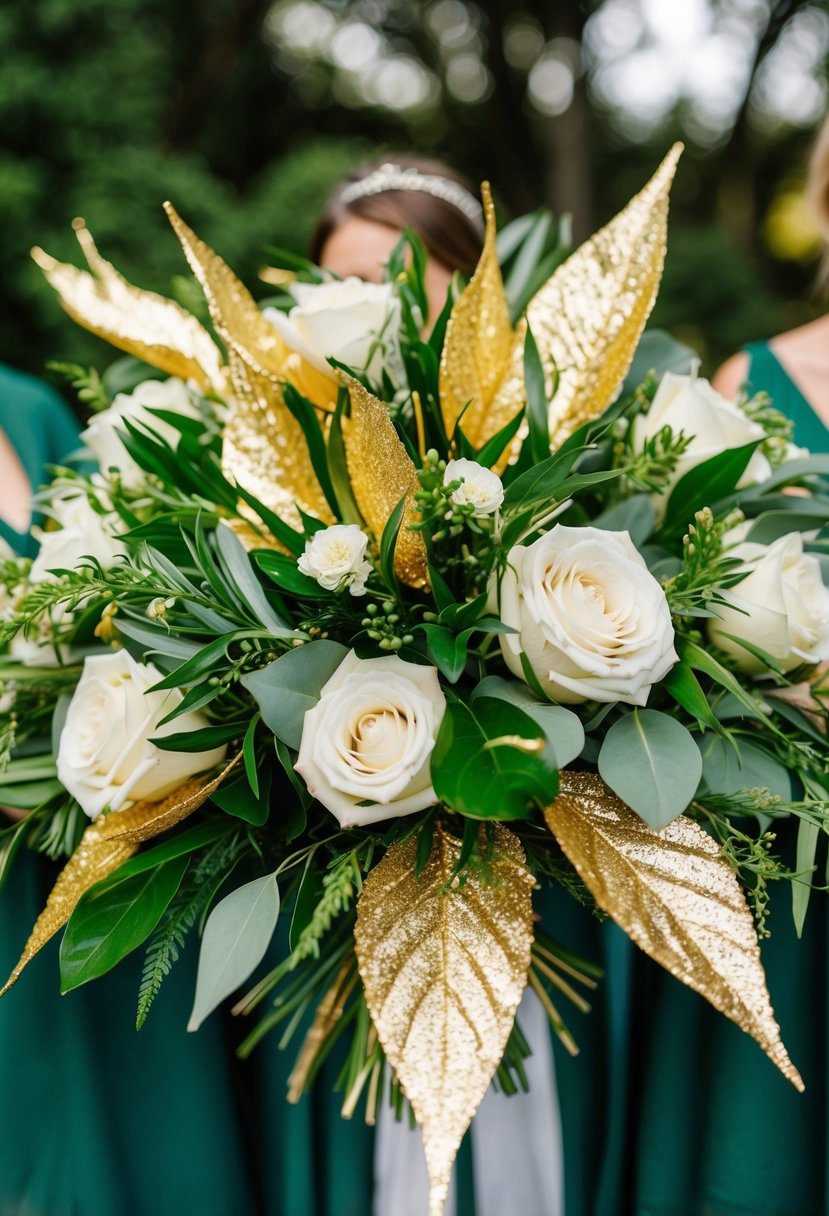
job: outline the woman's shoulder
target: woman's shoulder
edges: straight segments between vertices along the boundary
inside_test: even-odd
[[[79,425],[68,405],[50,385],[34,376],[0,363],[0,425],[27,466],[56,462],[62,459],[77,446]]]

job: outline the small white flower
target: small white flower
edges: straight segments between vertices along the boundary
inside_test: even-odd
[[[306,543],[305,550],[298,560],[298,567],[301,572],[315,579],[320,586],[327,590],[338,591],[347,587],[354,596],[365,594],[365,582],[372,570],[371,564],[365,557],[368,538],[357,525],[336,524],[319,531]]]
[[[461,458],[448,461],[444,476],[444,486],[462,478],[462,484],[451,494],[451,501],[460,505],[472,504],[475,517],[483,517],[493,514],[500,506],[504,497],[504,489],[500,478],[490,470],[471,459]]]

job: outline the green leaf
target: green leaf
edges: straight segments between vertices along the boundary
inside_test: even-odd
[[[783,536],[796,531],[808,531],[820,527],[829,517],[829,503],[822,501],[809,502],[799,495],[790,495],[791,508],[764,512],[754,519],[744,540],[751,542],[768,545]]]
[[[549,457],[550,449],[547,396],[544,370],[532,332],[528,325],[525,339],[523,361],[529,431],[528,440],[531,456],[534,463],[542,462]]]
[[[390,514],[384,526],[380,546],[380,572],[386,586],[393,590],[397,588],[397,582],[394,567],[394,556],[408,495],[404,493]]]
[[[251,788],[246,774],[242,772],[235,773],[218,787],[211,796],[211,801],[228,814],[258,827],[263,825],[269,817],[273,770],[271,766],[264,765],[259,773],[259,791],[256,796]]]
[[[98,884],[82,897],[69,920],[60,947],[61,993],[65,993],[107,972],[144,941],[152,933],[179,886],[189,859],[185,855],[173,858],[151,869],[125,878],[115,877]]]
[[[138,875],[155,868],[170,860],[187,855],[214,843],[234,830],[223,818],[214,817],[167,839],[163,843],[144,849],[126,861],[106,882],[118,881]]]
[[[276,637],[289,637],[296,636],[295,631],[279,617],[268,602],[263,589],[254,573],[249,555],[232,530],[223,522],[216,530],[215,536],[220,557],[228,579],[238,595],[242,597],[256,619]]]
[[[286,406],[300,425],[307,443],[312,467],[328,504],[336,518],[338,512],[338,504],[331,481],[328,467],[325,440],[316,409],[308,399],[301,394],[290,384],[286,383],[283,388],[283,395]]]
[[[745,690],[733,674],[698,644],[678,637],[676,641],[676,648],[680,656],[690,667],[707,675],[738,700],[741,706],[754,718],[763,719],[765,716],[755,701]]]
[[[445,713],[432,755],[431,768],[433,784],[438,797],[459,813],[480,819],[520,819],[530,816],[535,801],[546,804],[558,793],[558,772],[549,766],[540,751],[528,752],[515,745],[515,740],[527,740],[546,746],[546,735],[530,716],[517,707],[495,698],[480,697],[470,706],[453,697],[448,699]]]
[[[669,371],[684,375],[690,371],[692,363],[698,356],[694,349],[678,341],[665,331],[658,329],[648,329],[643,333],[621,391],[621,397],[627,397],[637,389],[652,371],[659,378]]]
[[[251,554],[252,559],[265,575],[272,580],[281,591],[285,591],[302,598],[315,599],[329,597],[331,593],[320,586],[316,580],[306,575],[299,570],[295,559],[270,550],[258,550]]]
[[[315,853],[310,853],[305,865],[294,905],[289,933],[289,946],[291,951],[295,950],[303,931],[310,922],[323,892],[322,874],[315,861]]]
[[[475,456],[476,461],[483,466],[489,468],[496,464],[518,431],[524,418],[524,411],[521,410],[480,448]]]
[[[737,448],[727,449],[695,466],[682,476],[673,489],[668,500],[662,533],[671,536],[682,536],[694,518],[696,512],[706,506],[710,507],[734,491],[760,442],[756,440]]]
[[[702,779],[700,797],[707,793],[722,795],[736,794],[745,789],[766,789],[786,803],[792,798],[792,788],[790,775],[786,768],[767,752],[753,743],[741,737],[728,741],[718,736],[709,735],[697,742],[702,758]]]
[[[562,769],[578,757],[584,747],[585,733],[580,719],[574,712],[563,707],[540,700],[522,683],[497,676],[488,676],[477,685],[472,694],[473,701],[480,697],[499,698],[517,706],[541,728],[547,738],[547,746],[543,755],[550,768]]]
[[[230,893],[212,910],[205,927],[199,958],[195,999],[187,1029],[194,1032],[218,1005],[246,981],[264,957],[276,926],[279,910],[279,891],[275,874],[270,874],[243,885]]]
[[[797,938],[801,939],[813,885],[815,860],[820,830],[819,825],[807,819],[801,819],[798,825],[795,870],[799,876],[798,880],[792,882],[792,912]]]
[[[341,522],[364,526],[361,514],[354,498],[345,453],[341,421],[343,412],[349,409],[349,398],[346,390],[342,389],[339,395],[336,409],[332,418],[329,430],[327,450],[330,478],[339,508],[337,513]]]
[[[248,725],[247,720],[225,723],[221,725],[210,726],[193,731],[184,732],[151,738],[150,741],[161,750],[191,753],[213,750],[235,739],[243,737]]]
[[[708,728],[723,734],[723,728],[713,712],[707,698],[692,669],[686,662],[677,662],[661,683],[661,687],[665,689],[680,706],[689,712],[703,729]]]
[[[324,639],[305,644],[290,651],[262,669],[242,676],[241,683],[255,699],[265,723],[278,738],[295,750],[299,749],[305,712],[317,703],[320,691],[348,653],[347,648],[338,643]]]
[[[116,621],[118,632],[142,646],[143,656],[149,657],[155,653],[182,661],[189,660],[200,651],[201,647],[196,643],[170,635],[166,628],[154,628],[145,623],[128,618],[119,611]]]
[[[255,744],[256,728],[262,716],[258,713],[252,717],[243,741],[243,759],[246,778],[256,799],[259,795],[259,779],[256,765]]]
[[[639,548],[648,540],[655,527],[655,511],[648,495],[636,494],[612,505],[591,521],[591,526],[608,531],[627,531],[634,544]]]
[[[470,630],[460,634],[453,634],[450,630],[434,624],[426,624],[418,627],[426,636],[429,654],[435,664],[450,683],[455,683],[463,673],[466,663],[468,642]]]
[[[659,711],[636,709],[617,720],[609,729],[600,749],[598,761],[599,773],[608,786],[655,831],[659,831],[684,811],[696,792],[702,770],[702,761],[693,737],[680,722]]]

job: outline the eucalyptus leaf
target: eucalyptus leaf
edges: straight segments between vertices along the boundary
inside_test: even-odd
[[[801,938],[813,885],[817,845],[821,830],[818,824],[806,819],[800,819],[798,826],[795,869],[800,878],[792,882],[792,914],[797,937]]]
[[[733,743],[713,734],[697,741],[703,761],[701,793],[722,794],[735,794],[745,789],[757,788],[766,789],[786,803],[792,796],[791,778],[787,769],[769,753],[743,737],[734,738]]]
[[[304,714],[317,703],[320,691],[348,653],[347,647],[324,638],[295,648],[260,670],[244,675],[240,681],[256,700],[264,722],[277,737],[294,750],[298,750],[301,739]]]
[[[194,1032],[215,1008],[249,978],[266,953],[276,926],[279,910],[279,890],[275,874],[270,874],[238,887],[219,902],[211,912],[205,927],[199,958],[195,999],[187,1029]]]
[[[179,855],[149,869],[126,877],[116,876],[96,885],[81,898],[68,922],[60,947],[61,992],[65,993],[107,972],[149,937],[178,889],[188,863],[188,855]]]
[[[563,707],[539,700],[524,684],[497,676],[488,676],[477,685],[472,695],[473,701],[480,696],[502,699],[518,707],[531,718],[544,732],[547,742],[543,756],[550,767],[562,769],[578,757],[584,747],[585,733],[580,719],[574,712]]]
[[[679,721],[659,711],[635,709],[619,718],[609,729],[600,748],[598,760],[599,773],[608,786],[655,831],[661,830],[685,810],[696,792],[702,771],[702,760],[692,735]]]

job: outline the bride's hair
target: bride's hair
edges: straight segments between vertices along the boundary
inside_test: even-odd
[[[807,194],[825,247],[819,275],[819,283],[824,288],[829,287],[829,114],[820,128],[813,147],[810,159],[807,183]]]
[[[360,166],[338,184],[320,216],[310,241],[309,256],[319,265],[324,247],[330,236],[351,216],[381,224],[396,230],[411,229],[422,239],[430,255],[448,269],[472,274],[481,253],[483,233],[476,196],[464,178],[439,160],[410,155],[387,155],[374,162]]]

